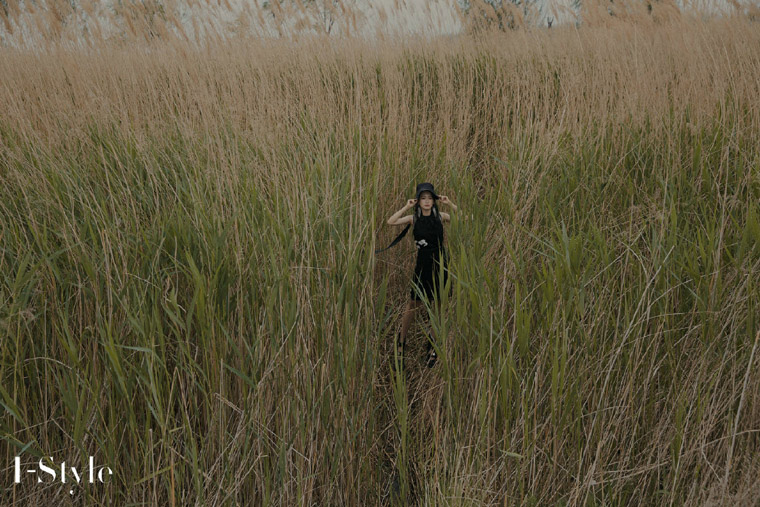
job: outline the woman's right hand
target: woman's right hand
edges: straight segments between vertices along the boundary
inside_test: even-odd
[[[409,199],[407,202],[406,207],[409,208],[410,208],[414,207],[417,201],[416,199]]]

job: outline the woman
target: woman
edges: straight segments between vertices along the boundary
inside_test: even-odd
[[[438,196],[434,191],[433,185],[429,183],[420,183],[416,189],[416,198],[408,200],[405,206],[387,220],[388,225],[400,225],[407,224],[406,228],[388,248],[398,242],[408,229],[410,224],[414,225],[413,231],[415,243],[417,247],[417,257],[412,284],[410,299],[403,314],[401,330],[396,339],[396,351],[402,369],[407,333],[417,309],[423,305],[420,294],[432,301],[438,301],[439,286],[439,270],[443,269],[442,277],[445,285],[448,275],[447,255],[443,243],[443,222],[450,222],[450,214],[438,211],[436,201],[450,205],[455,212],[458,207],[445,196]],[[427,366],[432,367],[436,360],[435,350],[429,339],[427,346]],[[413,207],[415,213],[402,217],[400,216]]]

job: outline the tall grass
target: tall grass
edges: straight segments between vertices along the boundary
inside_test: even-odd
[[[2,504],[88,502],[126,504],[388,504],[395,476],[399,503],[545,505],[755,503],[759,497],[758,273],[760,269],[760,108],[760,35],[749,22],[535,32],[384,45],[239,41],[197,50],[182,45],[37,53],[0,52],[0,359]],[[383,225],[420,181],[430,181],[461,208],[445,231],[452,269],[452,297],[424,310],[439,338],[439,364],[427,371],[422,360],[425,326],[415,327],[405,376],[390,375],[391,345],[408,292],[415,251],[408,243],[374,256],[398,231]],[[89,456],[115,470],[111,483],[79,486],[73,496],[61,484],[12,483],[12,459],[18,454],[25,466],[45,456],[82,467]]]

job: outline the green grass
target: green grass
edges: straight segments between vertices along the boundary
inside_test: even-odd
[[[0,333],[1,448],[6,467],[19,452],[27,463],[44,455],[79,466],[90,456],[115,470],[110,485],[81,486],[76,498],[120,504],[375,504],[384,502],[391,470],[399,469],[402,504],[415,498],[422,504],[613,505],[705,502],[710,494],[757,498],[758,491],[743,483],[758,474],[757,313],[760,260],[760,157],[756,133],[733,112],[688,129],[684,115],[650,117],[644,125],[630,118],[617,126],[592,126],[560,136],[553,151],[531,137],[452,163],[444,145],[409,144],[409,159],[399,159],[392,143],[353,127],[325,126],[304,114],[299,129],[273,146],[260,146],[233,126],[204,138],[166,130],[162,136],[129,137],[117,126],[93,122],[87,134],[59,147],[33,142],[8,124],[0,125]],[[393,234],[382,225],[418,181],[431,180],[462,209],[445,229],[452,270],[452,296],[426,311],[438,336],[439,363],[430,371],[412,356],[407,378],[389,376],[390,343],[406,300],[413,252],[408,243],[377,256],[372,253]],[[26,498],[66,502],[68,492],[27,482],[3,489],[1,504]],[[423,60],[406,62],[421,81],[430,73]],[[476,133],[470,142],[494,146],[495,133]],[[479,59],[477,77],[489,83],[488,59]],[[412,336],[412,355],[422,350],[422,341]],[[413,100],[423,115],[425,93]]]

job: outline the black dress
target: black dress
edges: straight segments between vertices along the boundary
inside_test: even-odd
[[[443,281],[445,285],[448,275],[447,255],[443,243],[443,225],[440,218],[435,216],[431,212],[430,216],[419,216],[414,223],[413,234],[418,253],[412,281],[411,300],[420,300],[414,287],[415,283],[430,300],[437,297],[439,290],[439,270],[443,267]]]

